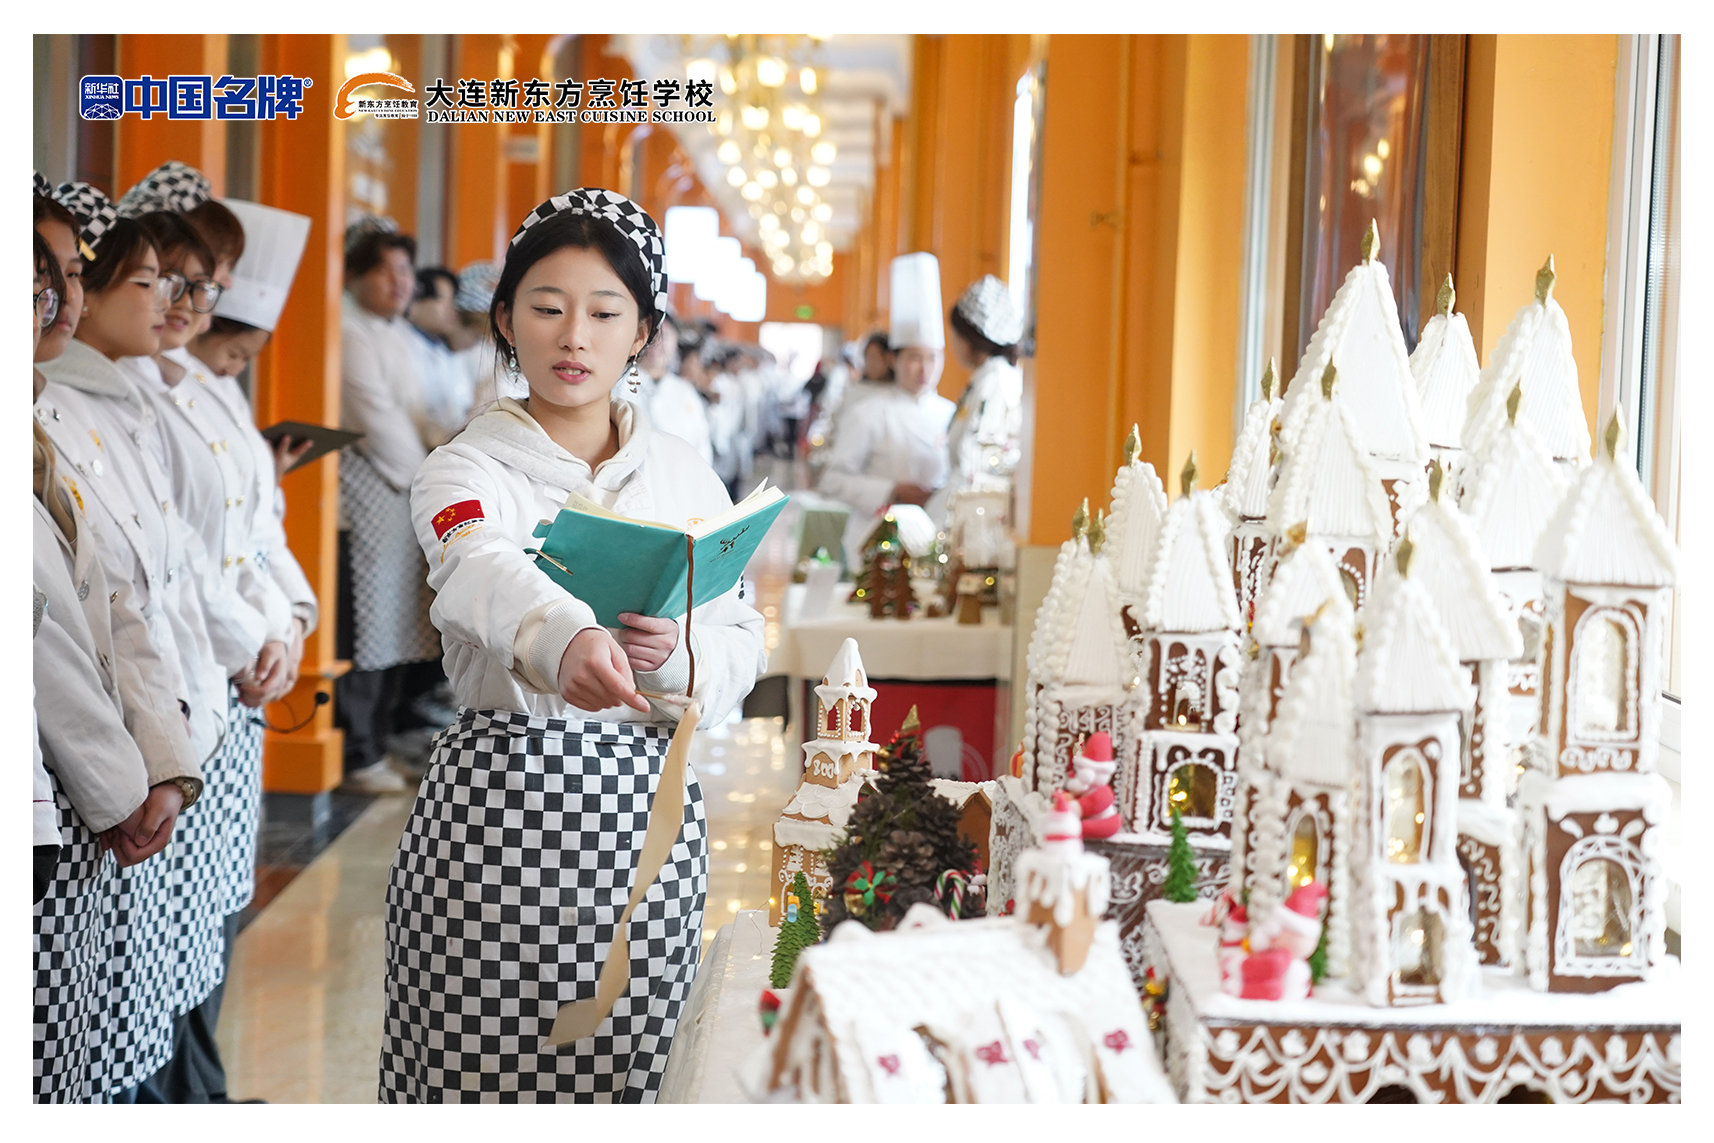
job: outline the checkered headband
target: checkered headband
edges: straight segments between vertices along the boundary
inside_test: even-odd
[[[51,199],[53,195],[53,186],[40,171],[33,171],[33,194],[37,196]]]
[[[994,275],[985,275],[965,290],[953,308],[993,344],[1004,347],[1017,344],[1023,334],[1023,317],[1017,311],[1007,287]]]
[[[77,237],[81,252],[86,261],[93,261],[101,239],[118,219],[117,209],[102,191],[85,182],[62,183],[51,196],[78,220],[81,229]]]
[[[569,213],[604,219],[610,222],[639,249],[655,295],[653,304],[658,312],[665,313],[668,307],[666,274],[664,267],[664,243],[661,230],[652,217],[633,201],[616,192],[601,188],[580,188],[551,198],[534,209],[525,219],[510,241],[514,247],[529,228],[558,214]]]
[[[488,260],[479,260],[466,265],[458,275],[455,305],[458,310],[470,313],[488,313],[501,273],[500,265]]]
[[[214,198],[212,185],[201,172],[177,160],[169,160],[151,172],[122,196],[117,205],[118,216],[130,218],[157,211],[184,214]]]

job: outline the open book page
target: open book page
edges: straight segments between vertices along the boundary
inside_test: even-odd
[[[766,507],[786,496],[778,487],[769,487],[765,479],[754,491],[729,509],[703,520],[689,530],[658,522],[636,519],[617,513],[574,491],[569,493],[564,505],[565,509],[605,518],[662,529],[699,538]]]

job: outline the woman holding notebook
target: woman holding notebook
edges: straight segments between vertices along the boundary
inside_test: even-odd
[[[461,707],[459,720],[438,740],[390,877],[387,922],[387,998],[379,1096],[384,1102],[545,1101],[652,1101],[699,955],[707,862],[701,790],[683,763],[684,741],[668,753],[675,725],[693,703],[704,725],[720,721],[740,703],[765,665],[762,618],[735,587],[674,620],[624,612],[604,628],[591,605],[542,571],[535,558],[537,523],[553,520],[568,499],[687,532],[732,506],[722,482],[688,444],[652,428],[631,394],[639,357],[659,327],[666,305],[662,236],[654,220],[621,194],[584,188],[551,199],[534,210],[513,237],[489,314],[505,371],[529,389],[526,399],[502,399],[424,462],[412,485],[412,515],[427,561],[446,669]]]

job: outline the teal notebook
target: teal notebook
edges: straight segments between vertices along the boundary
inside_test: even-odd
[[[688,597],[698,606],[728,592],[740,578],[750,558],[788,499],[778,488],[759,488],[732,508],[685,531],[672,526],[621,516],[573,492],[553,521],[543,521],[534,529],[540,548],[526,550],[545,574],[592,608],[600,625],[613,628],[623,626],[618,617],[623,612],[676,619],[686,614]]]

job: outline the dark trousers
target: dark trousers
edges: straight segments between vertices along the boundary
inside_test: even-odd
[[[218,1103],[227,1101],[226,1077],[216,1041],[216,1033],[226,980],[230,975],[232,954],[242,912],[229,914],[224,920],[223,979],[200,1005],[174,1020],[174,1055],[144,1086],[136,1102],[149,1102],[148,1094],[165,1103]]]
[[[403,664],[377,670],[349,672],[335,681],[334,723],[345,731],[344,763],[347,774],[380,761],[385,754],[387,740],[396,730],[408,672],[412,665]]]

